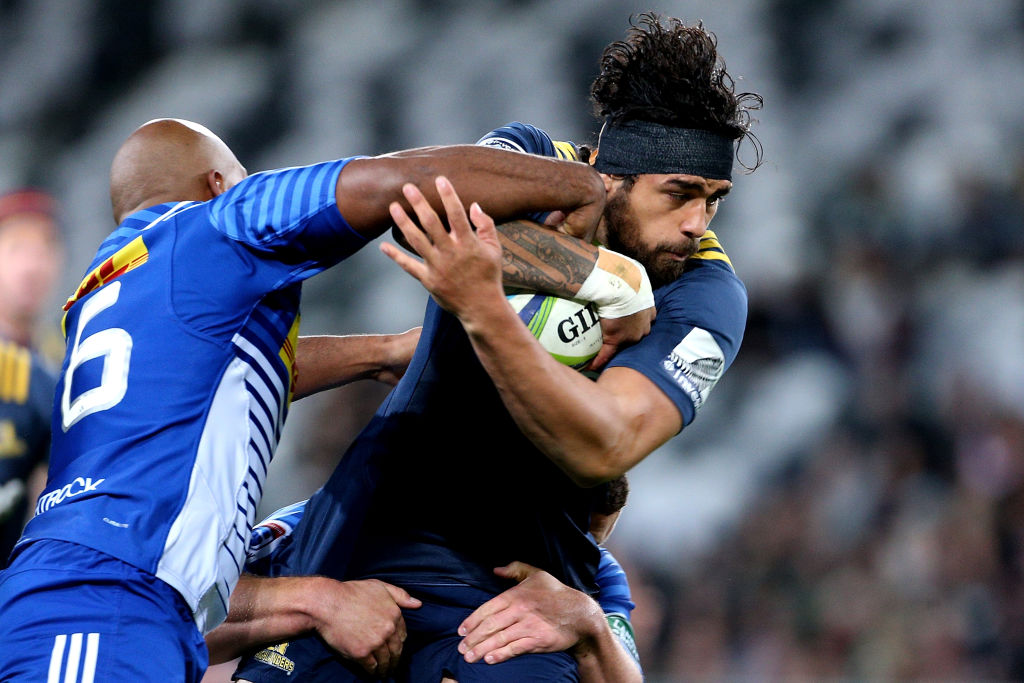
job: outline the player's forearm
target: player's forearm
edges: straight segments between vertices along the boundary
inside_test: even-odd
[[[417,185],[435,209],[441,210],[440,199],[434,187],[434,179],[440,175],[446,176],[456,188],[465,206],[477,201],[490,215],[501,221],[532,212],[562,210],[569,213],[573,233],[590,239],[602,214],[606,192],[599,175],[585,164],[471,145],[422,148],[350,162],[339,176],[337,191],[338,206],[348,222],[359,232],[371,238],[380,234],[393,224],[387,207],[395,200],[407,205],[400,188],[406,183]]]
[[[595,370],[603,367],[617,349],[637,341],[648,333],[654,316],[654,299],[650,281],[644,268],[639,262],[607,249],[598,247],[555,230],[528,221],[516,220],[497,226],[498,237],[502,247],[502,279],[505,286],[549,293],[559,297],[583,300],[593,304],[601,323],[603,346],[594,363]]]
[[[571,651],[576,661],[581,683],[639,683],[643,681],[642,671],[632,656],[616,638],[602,614],[601,623],[595,623],[587,635]]]
[[[393,384],[408,365],[415,347],[415,341],[409,332],[397,335],[306,336],[298,338],[296,353],[296,366],[298,370],[295,389],[295,399],[362,379],[375,379]]]
[[[205,636],[211,664],[226,662],[255,649],[294,638],[314,630],[313,605],[316,596],[315,585],[316,577],[294,577],[266,578],[243,574],[231,596],[230,611],[225,622]]]
[[[556,361],[541,347],[503,299],[496,300],[460,317],[479,359],[490,376],[510,414],[522,431],[542,452],[581,486],[593,486],[618,477],[638,459],[634,451],[635,433],[638,428],[622,410],[615,396],[580,373]]]
[[[581,240],[527,221],[516,220],[497,226],[499,236],[502,246],[502,271],[504,285],[549,293],[566,298],[574,298],[580,287],[593,270],[598,260],[599,248]]]

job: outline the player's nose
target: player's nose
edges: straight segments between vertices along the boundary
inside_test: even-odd
[[[679,227],[680,232],[685,236],[692,239],[698,239],[704,235],[707,229],[707,208],[704,200],[696,200],[691,202],[685,207]]]

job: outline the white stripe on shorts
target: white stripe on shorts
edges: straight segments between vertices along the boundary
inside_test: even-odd
[[[93,683],[98,654],[99,633],[88,633],[87,638],[86,653],[82,677],[82,683]]]
[[[49,666],[47,683],[61,683],[61,674],[63,669],[63,683],[78,683],[79,666],[82,658],[82,633],[70,634],[70,643],[67,634],[60,634],[55,637]],[[86,648],[81,683],[93,683],[94,679],[98,653],[99,633],[88,633],[86,639]],[[67,661],[65,666],[64,655],[67,646]]]

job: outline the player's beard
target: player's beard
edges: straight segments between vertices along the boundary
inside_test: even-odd
[[[633,211],[629,191],[619,188],[607,200],[604,213],[606,228],[606,246],[615,251],[628,255],[643,264],[655,289],[677,280],[684,273],[687,259],[695,254],[699,245],[699,240],[680,236],[680,242],[675,244],[665,243],[649,245],[644,242],[641,227]]]

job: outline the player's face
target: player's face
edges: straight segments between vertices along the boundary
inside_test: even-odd
[[[3,301],[3,308],[7,313],[21,317],[33,318],[44,305],[59,272],[62,256],[56,230],[50,218],[35,213],[8,217],[0,226],[0,297]]]
[[[641,174],[631,187],[624,180],[605,176],[609,192],[605,212],[605,242],[608,247],[636,258],[645,266],[655,288],[673,281],[682,274],[686,259],[696,253],[700,240],[717,211],[721,198],[731,190],[732,182],[724,180],[710,180],[697,176],[674,174]]]

